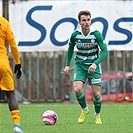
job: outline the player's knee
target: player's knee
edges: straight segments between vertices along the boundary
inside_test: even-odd
[[[75,85],[74,90],[76,94],[77,95],[81,94],[82,90],[82,89],[76,86]]]
[[[93,96],[96,98],[99,98],[101,95],[100,91],[95,91],[97,92],[94,92]]]

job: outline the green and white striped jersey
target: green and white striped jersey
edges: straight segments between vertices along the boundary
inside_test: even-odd
[[[93,63],[95,63],[97,65],[100,63],[107,57],[108,53],[107,47],[106,43],[105,43],[101,33],[97,30],[93,31],[91,29],[89,34],[85,36],[82,32],[83,31],[77,30],[75,30],[72,34],[70,39],[68,51],[66,61],[66,65],[69,66],[70,64],[71,59],[73,54],[74,48],[76,45],[77,49],[75,60],[77,62],[82,62],[84,64],[88,64],[89,66]],[[100,52],[100,48],[101,50],[101,55]]]

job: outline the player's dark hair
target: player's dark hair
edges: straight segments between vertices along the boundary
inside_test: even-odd
[[[79,22],[81,18],[81,15],[89,15],[91,18],[91,14],[90,11],[86,10],[83,10],[79,12],[78,17]]]

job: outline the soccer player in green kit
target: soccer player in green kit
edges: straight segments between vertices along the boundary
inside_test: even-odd
[[[87,10],[83,10],[79,12],[78,17],[78,22],[81,28],[74,31],[71,36],[70,39],[69,45],[66,58],[66,65],[64,70],[66,74],[69,74],[70,66],[70,62],[73,55],[75,45],[77,48],[77,50],[75,58],[75,72],[73,82],[74,92],[75,90],[77,100],[82,109],[81,115],[78,119],[78,123],[83,123],[86,117],[89,112],[89,110],[86,103],[85,96],[83,89],[83,86],[86,81],[87,77],[88,78],[89,84],[92,88],[92,92],[93,96],[95,113],[94,112],[95,123],[98,124],[102,124],[101,118],[100,117],[100,113],[102,101],[102,97],[100,92],[101,84],[101,76],[102,76],[100,64],[107,56],[108,55],[108,51],[106,43],[105,43],[101,33],[97,30],[93,30],[90,28],[91,22],[91,13]]]

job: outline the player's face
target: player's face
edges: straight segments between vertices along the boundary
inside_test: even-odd
[[[88,14],[87,16],[85,15],[81,15],[79,23],[80,24],[82,29],[85,30],[90,30],[91,18]]]

